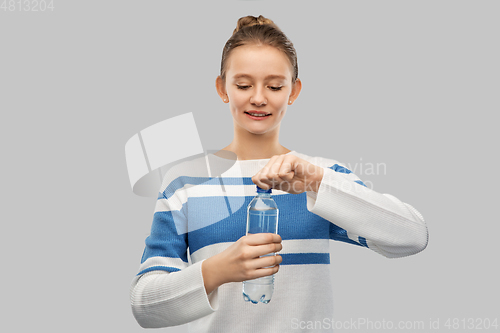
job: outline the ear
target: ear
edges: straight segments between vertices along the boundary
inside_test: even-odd
[[[292,91],[290,95],[289,100],[295,101],[298,97],[300,93],[302,86],[301,80],[298,77],[294,84],[292,87]]]
[[[221,75],[217,76],[215,84],[216,85],[216,89],[218,94],[221,98],[223,100],[227,98],[227,92],[226,94],[225,84],[220,76]]]

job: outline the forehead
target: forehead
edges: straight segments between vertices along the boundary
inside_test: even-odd
[[[234,79],[238,78],[273,79],[291,79],[291,66],[287,57],[280,51],[274,47],[268,46],[245,45],[235,48],[232,52],[228,60],[227,76]]]

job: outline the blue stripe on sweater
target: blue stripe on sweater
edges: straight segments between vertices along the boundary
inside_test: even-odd
[[[169,272],[173,272],[180,271],[180,269],[178,268],[166,266],[152,266],[150,267],[145,269],[139,272],[137,275],[138,276],[145,273],[156,270],[160,270]]]
[[[349,174],[352,173],[351,170],[348,169],[344,167],[337,164],[332,165],[334,166],[328,167],[331,169],[337,172]]]
[[[368,246],[365,238],[360,236],[358,236],[358,239],[360,243],[364,246],[368,248]]]
[[[330,264],[330,253],[291,253],[289,254],[280,254],[283,259],[281,265],[291,265],[312,264]]]
[[[353,181],[361,185],[366,187],[366,185],[360,180],[355,180],[357,181]]]
[[[330,223],[330,238],[334,240],[340,241],[356,245],[362,246],[363,245],[351,239],[347,236],[347,232],[345,229],[341,228],[336,225],[332,223]]]

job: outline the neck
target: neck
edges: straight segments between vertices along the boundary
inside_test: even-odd
[[[222,149],[230,151],[236,154],[239,160],[268,159],[275,155],[285,154],[291,151],[291,150],[283,146],[279,142],[279,132],[277,128],[276,131],[274,131],[262,134],[254,134],[246,131],[238,133],[235,129],[234,138],[230,145]]]

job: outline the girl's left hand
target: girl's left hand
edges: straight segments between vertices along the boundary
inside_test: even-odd
[[[283,154],[273,156],[267,164],[256,174],[252,177],[252,181],[257,185],[263,189],[269,189],[269,188],[281,190],[293,194],[298,194],[307,191],[318,191],[324,172],[323,168],[315,165],[294,155],[289,155]]]

